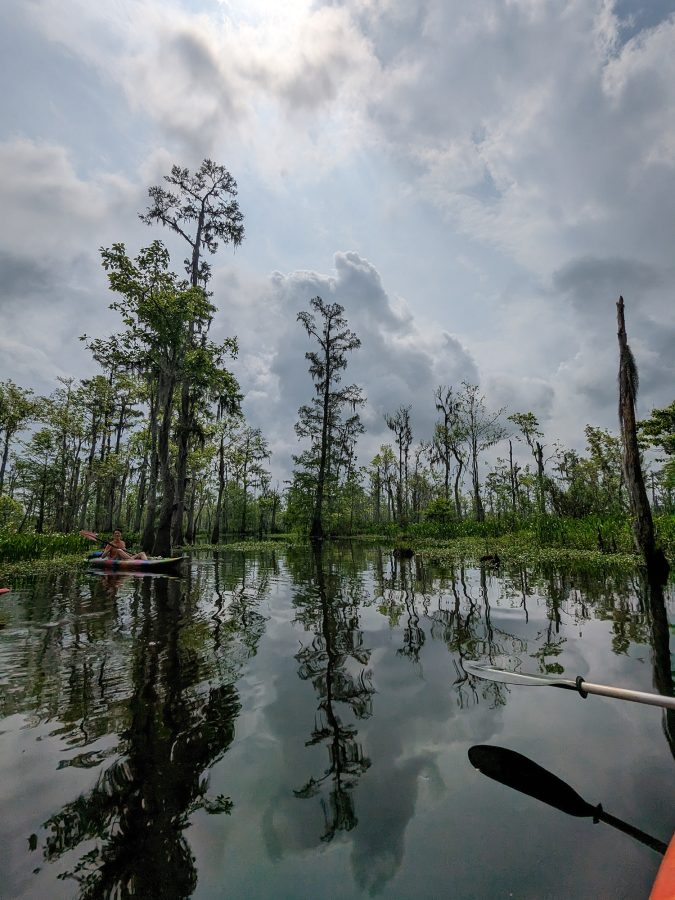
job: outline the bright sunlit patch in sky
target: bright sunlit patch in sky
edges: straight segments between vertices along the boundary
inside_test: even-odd
[[[246,23],[252,25],[259,25],[272,24],[287,29],[293,28],[309,15],[312,5],[311,0],[265,0],[217,0],[229,19],[237,23]]]

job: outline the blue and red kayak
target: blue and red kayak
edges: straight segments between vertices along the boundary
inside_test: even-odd
[[[165,571],[174,571],[178,569],[184,558],[182,555],[178,557],[147,559],[115,559],[96,557],[86,560],[89,566],[108,571],[125,571],[142,572]]]

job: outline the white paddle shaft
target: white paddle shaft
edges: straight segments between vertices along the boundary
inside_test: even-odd
[[[587,693],[646,704],[671,709],[675,709],[675,697],[670,697],[639,691],[614,687],[582,681],[581,685],[581,689]]]

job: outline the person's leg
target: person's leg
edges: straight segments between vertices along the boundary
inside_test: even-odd
[[[115,559],[122,560],[126,560],[134,558],[131,554],[126,551],[116,547],[111,547],[111,552],[110,556]]]

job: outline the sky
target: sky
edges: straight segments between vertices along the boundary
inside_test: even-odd
[[[364,465],[390,437],[383,415],[411,403],[415,440],[429,439],[436,416],[432,394],[439,384],[480,383],[489,408],[536,412],[548,442],[583,449],[586,423],[617,429],[616,299],[626,300],[627,330],[642,378],[638,415],[673,401],[675,370],[675,1],[657,0],[334,0],[3,0],[0,63],[4,89],[0,98],[0,376],[49,394],[59,377],[89,377],[96,369],[79,335],[106,336],[119,326],[98,249],[122,240],[132,255],[156,237],[167,241],[179,270],[186,251],[165,230],[140,223],[149,190],[176,163],[194,170],[206,156],[227,167],[236,180],[247,235],[240,248],[221,247],[213,261],[214,339],[236,334],[241,352],[232,366],[245,394],[244,411],[271,443],[275,477],[286,479],[298,444],[293,425],[313,390],[304,354],[311,347],[296,317],[314,295],[341,304],[362,345],[349,360],[347,376],[368,395],[358,461]]]

